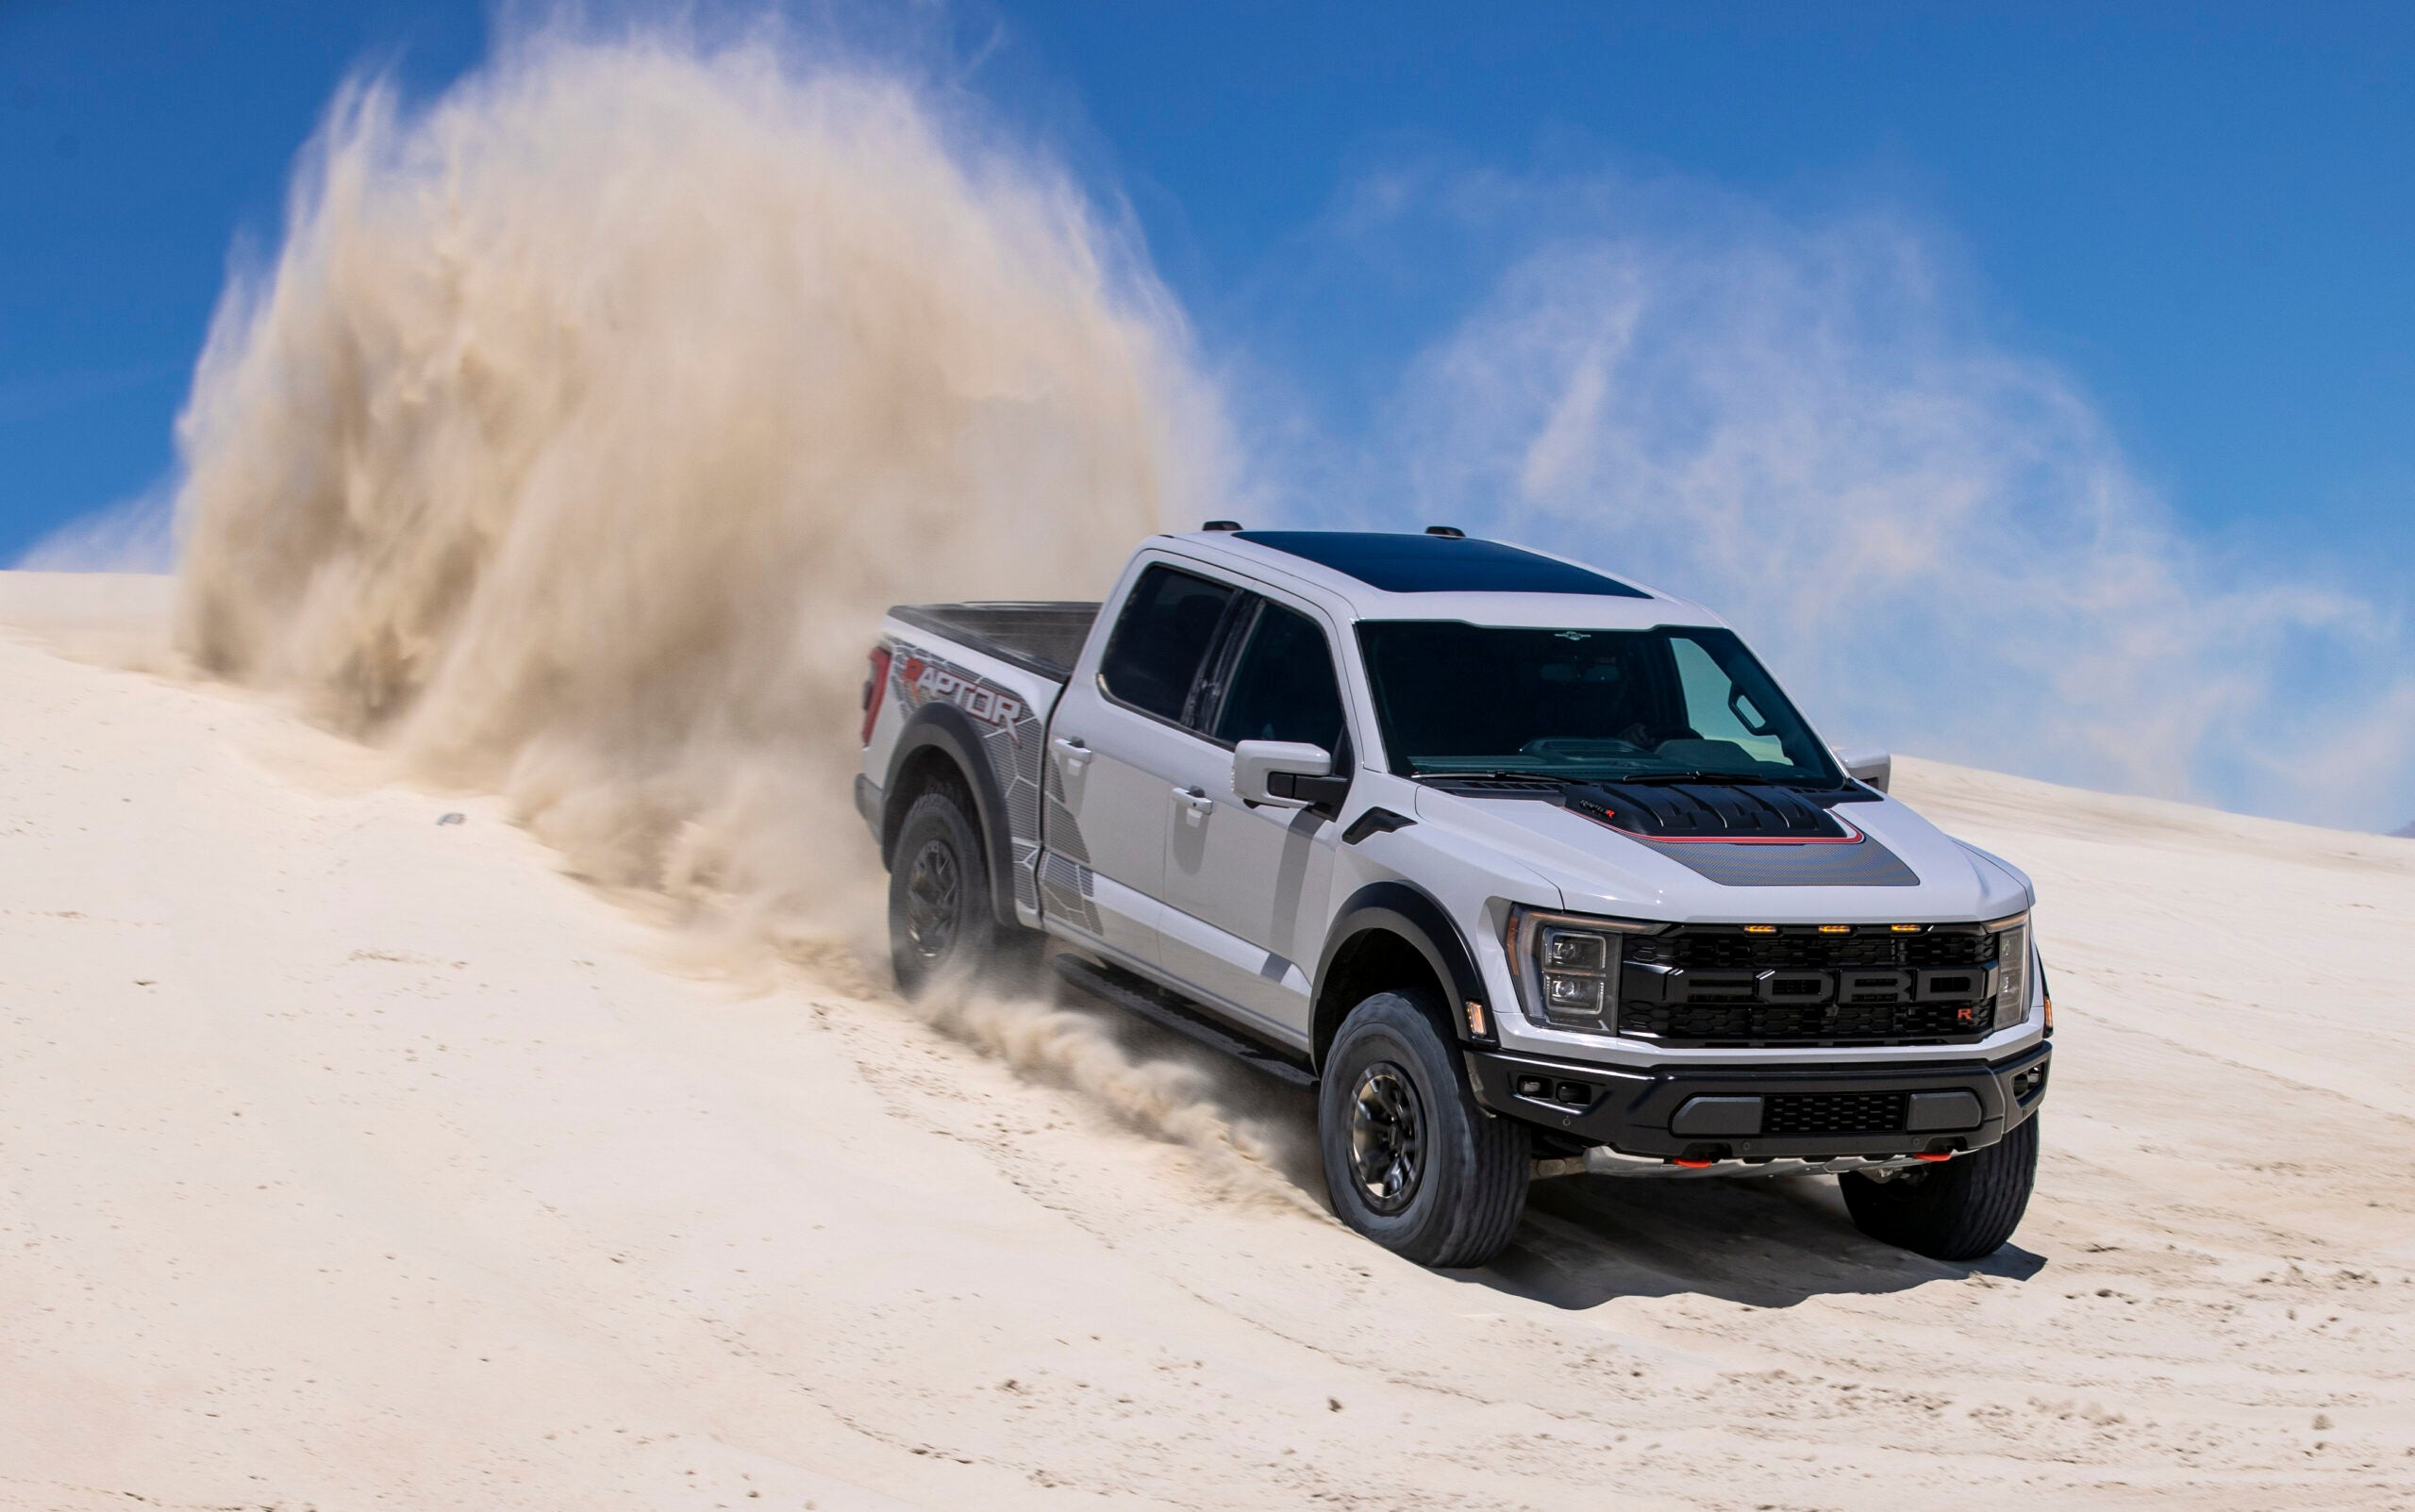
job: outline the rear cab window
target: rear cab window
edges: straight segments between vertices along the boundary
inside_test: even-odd
[[[1310,743],[1334,754],[1340,771],[1350,758],[1341,683],[1328,637],[1310,617],[1250,590],[1165,564],[1151,564],[1143,570],[1124,602],[1102,656],[1098,680],[1111,700],[1228,748],[1245,739]]]
[[[1186,723],[1198,673],[1240,594],[1238,589],[1161,564],[1154,564],[1145,569],[1126,599],[1102,657],[1099,675],[1103,689],[1114,701],[1177,724]]]

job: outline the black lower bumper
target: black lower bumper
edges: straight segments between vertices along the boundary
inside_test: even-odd
[[[2043,1099],[2051,1043],[2041,1043],[2003,1060],[1836,1066],[1761,1066],[1730,1070],[1690,1065],[1632,1070],[1472,1049],[1465,1054],[1476,1100],[1492,1110],[1587,1145],[1607,1145],[1628,1155],[1692,1160],[1801,1158],[1934,1154],[1990,1145],[2033,1113]]]

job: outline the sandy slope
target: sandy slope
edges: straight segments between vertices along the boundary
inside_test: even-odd
[[[1861,1240],[1825,1184],[1550,1184],[1500,1267],[1446,1277],[1403,1266],[1305,1207],[1294,1186],[1132,1131],[1078,1091],[1028,1080],[830,973],[788,971],[762,992],[672,970],[664,938],[570,880],[491,804],[379,785],[365,755],[246,700],[62,657],[22,632],[0,637],[0,1504],[27,1507],[1349,1506],[2390,1506],[2415,1504],[2415,847],[1906,761],[1903,791],[2037,875],[2062,1030],[2040,1195],[2014,1248],[1977,1267],[1933,1265]],[[108,629],[128,590],[13,576],[0,583],[0,620]],[[1234,1085],[1277,1137],[1302,1138],[1305,1105]]]

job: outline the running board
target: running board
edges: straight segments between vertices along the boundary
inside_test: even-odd
[[[1316,1077],[1298,1058],[1249,1038],[1213,1017],[1189,1000],[1136,975],[1069,954],[1058,954],[1053,960],[1058,972],[1066,982],[1085,992],[1208,1046],[1268,1076],[1300,1088],[1314,1088]]]

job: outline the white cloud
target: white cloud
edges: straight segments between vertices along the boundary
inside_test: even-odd
[[[2201,799],[2291,817],[2372,827],[2415,804],[2415,661],[2397,614],[2286,561],[2232,559],[2207,546],[2141,479],[2089,396],[2057,365],[2007,348],[1979,330],[1980,297],[1926,228],[1883,212],[1791,223],[1727,195],[1682,186],[1441,179],[1407,197],[1395,174],[1383,199],[1393,220],[1360,215],[1335,235],[1395,240],[1449,233],[1496,247],[1501,271],[1488,296],[1416,358],[1371,440],[1362,495],[1389,518],[1444,519],[1583,557],[1709,604],[1740,624],[1832,733],[2088,785]]]

